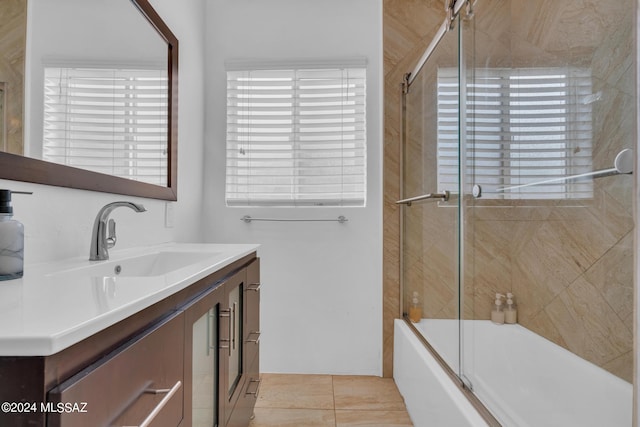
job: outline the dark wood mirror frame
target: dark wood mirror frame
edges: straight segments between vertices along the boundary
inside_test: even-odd
[[[177,200],[177,146],[178,100],[178,40],[147,0],[131,0],[162,38],[166,41],[168,48],[169,107],[168,128],[168,182],[166,187],[146,183],[94,172],[8,153],[0,152],[0,179],[4,179],[103,192],[168,200]]]

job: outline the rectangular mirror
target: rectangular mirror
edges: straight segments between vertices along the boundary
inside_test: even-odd
[[[10,60],[0,58],[0,82],[12,77],[16,83],[7,83],[4,88],[5,133],[8,137],[0,143],[0,178],[75,188],[170,200],[177,200],[177,87],[178,41],[146,0],[30,0],[7,0],[9,13],[3,14],[0,35],[3,45],[11,41],[14,47]]]

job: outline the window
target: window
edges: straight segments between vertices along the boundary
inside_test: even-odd
[[[228,206],[364,206],[366,186],[365,68],[341,68],[315,69],[276,69],[227,71],[227,145],[226,202]]]
[[[45,67],[43,158],[48,161],[159,185],[167,185],[167,158],[168,82],[165,70]]]
[[[566,180],[565,177],[590,172],[592,160],[591,151],[592,143],[591,104],[598,96],[592,94],[591,77],[588,70],[572,68],[517,69],[474,69],[473,83],[467,85],[466,117],[467,149],[465,153],[469,167],[466,172],[473,176],[473,183],[483,186],[483,198],[528,199],[579,199],[592,197],[592,180]],[[441,190],[458,191],[458,72],[454,69],[439,69],[438,75],[438,183]]]

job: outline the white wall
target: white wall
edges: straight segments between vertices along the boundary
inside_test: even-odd
[[[116,249],[172,241],[257,242],[263,245],[259,252],[263,262],[261,369],[266,372],[381,374],[382,332],[382,212],[381,191],[382,113],[381,0],[273,0],[256,2],[252,0],[150,0],[153,5],[179,39],[179,176],[174,228],[164,228],[165,202],[95,192],[0,180],[0,188],[34,191],[33,196],[14,196],[15,217],[26,225],[26,264],[88,255],[91,229],[96,212],[106,203],[124,199],[144,203],[148,212],[139,214],[123,209],[114,210],[113,216],[118,222],[119,241]],[[355,57],[368,57],[368,195],[366,208],[274,209],[233,209],[224,207],[225,124],[225,83],[224,60],[230,58],[282,59]],[[349,223],[261,223],[245,224],[238,219],[245,214],[273,216],[349,217]],[[201,225],[203,196],[205,204],[204,231]],[[207,166],[203,169],[203,152]],[[205,98],[207,113],[204,117]]]
[[[127,209],[118,209],[111,215],[118,223],[118,243],[115,249],[173,241],[201,241],[202,157],[204,134],[203,114],[204,100],[203,60],[204,48],[204,0],[151,0],[152,4],[179,39],[179,84],[180,92],[179,109],[178,202],[174,202],[175,216],[175,228],[164,228],[165,201],[161,201],[10,181],[0,179],[0,188],[35,192],[30,196],[15,195],[13,199],[15,218],[25,224],[25,259],[27,270],[29,263],[47,261],[76,256],[88,256],[91,230],[96,213],[104,204],[118,200],[131,200],[143,203],[149,212],[139,214]]]
[[[264,1],[242,0],[207,0],[206,56],[207,100],[205,158],[205,225],[207,240],[215,242],[253,242],[263,244],[258,253],[262,258],[261,329],[261,372],[382,375],[382,178],[381,173],[382,129],[382,2],[378,0],[274,0]],[[224,63],[230,59],[283,60],[294,59],[341,58],[364,57],[368,58],[367,87],[367,207],[363,208],[228,208],[224,205],[226,81]],[[336,218],[343,214],[349,219],[349,223],[279,223],[257,222],[246,224],[239,219],[246,214],[256,217]]]

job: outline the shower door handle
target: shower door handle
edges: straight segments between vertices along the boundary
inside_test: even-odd
[[[409,206],[411,206],[413,202],[418,202],[433,199],[444,201],[448,201],[450,195],[449,191],[444,191],[440,193],[430,193],[423,195],[396,201],[396,204],[403,204]]]

